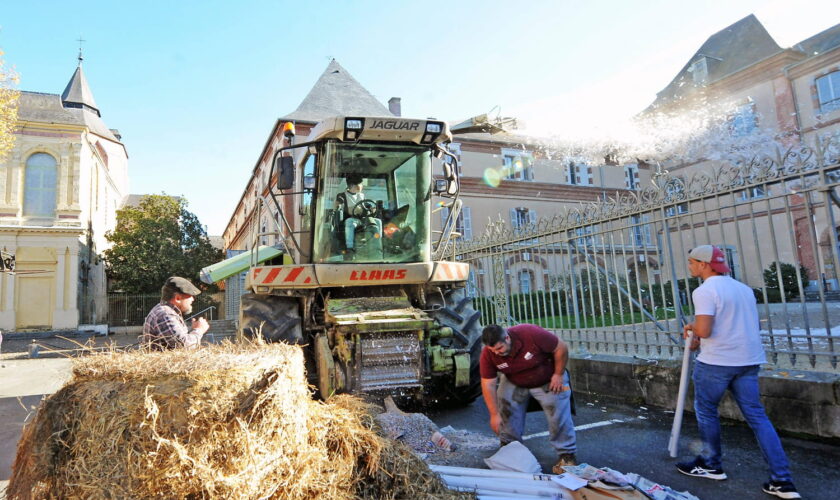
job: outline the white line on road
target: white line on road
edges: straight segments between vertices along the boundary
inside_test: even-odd
[[[579,431],[594,428],[610,425],[617,423],[623,423],[624,420],[615,419],[611,419],[611,420],[595,422],[592,423],[575,426],[575,431]],[[523,436],[522,440],[528,440],[533,438],[549,436],[549,432],[544,432]]]

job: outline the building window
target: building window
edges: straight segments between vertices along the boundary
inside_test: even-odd
[[[754,187],[748,188],[741,192],[741,197],[742,201],[745,201],[753,199],[762,198],[767,195],[767,189],[763,186],[756,186]]]
[[[527,228],[529,224],[536,222],[536,211],[522,207],[518,207],[510,209],[511,223],[514,229],[523,229]]]
[[[634,164],[629,164],[624,166],[625,176],[625,184],[627,189],[632,190],[637,190],[639,187],[639,170],[638,165]]]
[[[478,288],[478,283],[476,274],[474,270],[471,265],[468,277],[467,284],[466,282],[467,295],[471,297],[477,297],[479,289]]]
[[[462,206],[461,211],[456,222],[454,231],[461,235],[461,239],[466,240],[472,239],[471,216],[471,208],[466,206]],[[449,215],[449,207],[444,207],[441,211],[441,228],[445,227],[446,221]]]
[[[524,150],[510,149],[502,149],[503,171],[507,180],[511,180],[534,181],[533,158],[532,154]]]
[[[53,156],[43,153],[37,153],[30,156],[26,161],[25,174],[24,199],[23,216],[54,217],[56,208],[56,195],[57,163]]]
[[[757,119],[753,103],[748,103],[737,107],[729,117],[728,122],[729,131],[733,137],[742,137],[751,134],[757,127]]]
[[[577,164],[574,162],[570,162],[567,169],[567,182],[571,185],[591,185],[591,167],[589,167],[584,164]]]
[[[574,230],[575,234],[579,237],[575,239],[577,245],[591,246],[595,244],[595,238],[592,234],[596,229],[592,226],[585,226],[583,227],[579,227]]]
[[[682,215],[688,213],[688,202],[684,202],[678,204],[674,206],[667,207],[665,211],[666,215],[670,217],[677,215]]]
[[[531,281],[531,275],[530,271],[526,270],[522,270],[519,274],[520,293],[527,294],[531,292],[532,285]]]
[[[104,164],[105,167],[108,168],[109,160],[107,152],[100,142],[98,140],[95,144],[95,147]]]
[[[840,71],[835,71],[816,80],[816,84],[818,96],[820,111],[824,113],[840,109]]]
[[[708,66],[706,57],[701,57],[692,63],[688,70],[692,74],[692,78],[695,84],[703,85],[707,83],[708,79]]]
[[[448,145],[448,147],[449,151],[457,158],[460,163],[461,160],[462,151],[461,148],[461,143],[453,142]]]
[[[652,244],[652,237],[650,224],[646,223],[651,219],[648,215],[638,216],[640,215],[631,216],[631,240],[633,245],[639,247]]]
[[[734,247],[728,246],[723,247],[727,264],[731,271],[730,276],[735,279],[740,279],[740,265],[738,264],[737,251]]]

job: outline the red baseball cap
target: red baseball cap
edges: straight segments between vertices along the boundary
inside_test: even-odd
[[[732,271],[727,264],[725,255],[723,251],[717,247],[712,245],[701,245],[691,250],[688,255],[691,259],[703,262],[707,262],[715,272],[722,274],[730,273]]]

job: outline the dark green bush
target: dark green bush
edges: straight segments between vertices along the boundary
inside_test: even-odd
[[[778,289],[768,288],[766,289],[767,299],[767,303],[781,303],[781,290]],[[754,288],[753,290],[756,300],[758,304],[764,303],[764,296],[761,288]]]
[[[800,266],[801,283],[797,282],[796,266],[786,263],[773,262],[768,268],[763,271],[764,282],[769,294],[769,290],[773,289],[780,292],[783,286],[785,298],[787,300],[798,297],[800,292],[800,284],[803,291],[808,284],[808,271],[804,266]],[[777,265],[780,265],[781,282],[782,286],[780,286],[777,271]]]

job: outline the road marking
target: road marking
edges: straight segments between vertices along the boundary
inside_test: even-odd
[[[617,423],[623,423],[624,420],[615,419],[611,419],[611,420],[595,422],[592,423],[575,426],[575,431],[579,431],[594,428],[610,425]],[[549,435],[549,432],[546,431],[544,432],[523,436],[522,440],[528,440],[534,438],[541,437],[545,437]]]

